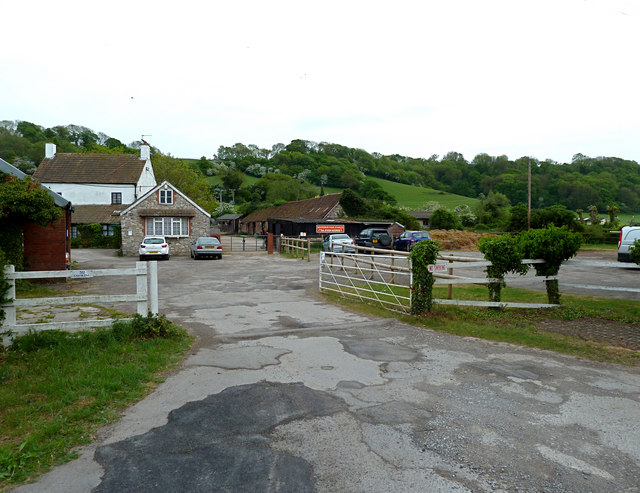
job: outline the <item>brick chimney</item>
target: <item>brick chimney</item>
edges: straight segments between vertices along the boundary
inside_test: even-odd
[[[52,143],[45,143],[45,158],[48,159],[52,159],[55,157],[56,153],[56,145]]]

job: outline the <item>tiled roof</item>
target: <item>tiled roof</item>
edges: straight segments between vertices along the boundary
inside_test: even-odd
[[[292,218],[323,219],[329,217],[333,217],[332,213],[338,205],[341,194],[330,194],[319,197],[300,201],[288,202],[277,207],[271,207],[263,210],[257,211],[247,216],[241,221],[242,223],[266,221],[269,218]]]
[[[51,159],[45,158],[35,171],[34,177],[43,183],[98,183],[121,184],[136,184],[147,161],[139,159],[139,154],[104,154],[70,153],[58,153]]]
[[[90,224],[94,223],[105,224],[119,224],[121,220],[119,212],[127,206],[107,205],[76,205],[73,209],[71,220],[72,224]]]

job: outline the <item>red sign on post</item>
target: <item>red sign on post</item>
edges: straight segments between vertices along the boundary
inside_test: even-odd
[[[325,225],[327,224],[323,225],[318,224],[317,226],[316,224],[316,233],[344,233],[345,231],[345,227],[346,226],[337,224]]]
[[[447,264],[428,264],[428,270],[430,273],[439,272],[446,272],[447,270]]]

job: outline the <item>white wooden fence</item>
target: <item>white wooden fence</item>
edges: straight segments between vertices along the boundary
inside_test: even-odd
[[[325,252],[321,253],[319,271],[319,287],[321,291],[335,292],[345,296],[376,302],[388,308],[409,313],[411,306],[410,294],[400,296],[398,292],[410,293],[412,282],[409,253],[403,252],[357,247],[357,251],[369,250],[371,254]],[[474,268],[485,268],[492,263],[481,258],[450,255],[442,255],[438,257],[438,271],[434,272],[435,281],[434,285],[448,285],[448,299],[433,299],[434,304],[464,305],[469,306],[518,308],[550,308],[558,305],[542,303],[500,302],[465,300],[454,299],[453,292],[455,285],[472,284],[487,284],[501,280],[484,277],[454,274],[455,270]],[[637,265],[612,262],[596,262],[581,260],[570,260],[563,264],[594,267],[637,269]],[[632,288],[596,285],[571,284],[562,282],[562,286],[584,289],[630,292],[640,292],[640,288]],[[510,285],[521,283],[542,282],[550,280],[558,280],[557,276],[544,277],[511,275],[503,279]],[[522,262],[530,265],[545,262],[538,259],[526,259]]]
[[[24,324],[17,324],[17,308],[22,307],[92,303],[137,302],[137,314],[145,316],[150,312],[154,314],[158,314],[158,292],[157,261],[136,262],[136,268],[81,270],[53,271],[38,271],[16,272],[13,265],[5,267],[5,276],[10,286],[7,296],[11,301],[5,304],[1,305],[5,312],[5,319],[0,327],[0,332],[9,331],[17,335],[23,334],[29,330],[45,330],[50,329],[71,330],[109,326],[113,323],[113,319],[83,320],[79,321]],[[16,299],[15,280],[20,279],[88,278],[102,276],[136,276],[136,294],[66,296],[45,298],[26,298]]]

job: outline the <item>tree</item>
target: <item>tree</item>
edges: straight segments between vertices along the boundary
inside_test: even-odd
[[[613,225],[617,223],[617,216],[620,210],[616,205],[607,205],[606,209],[609,215],[610,221],[609,221],[611,225]]]
[[[195,202],[209,213],[214,213],[218,204],[212,193],[208,182],[204,176],[200,174],[185,162],[172,157],[159,154],[152,155],[152,161],[156,179],[159,184],[166,180]]]
[[[460,222],[457,216],[452,212],[444,208],[440,208],[433,212],[430,219],[430,226],[434,229],[442,229],[446,230],[453,229],[460,229]]]
[[[491,191],[486,197],[481,197],[480,203],[478,209],[478,220],[481,224],[490,225],[499,225],[505,222],[508,218],[508,209],[510,205],[509,199],[503,194]]]
[[[0,174],[0,225],[0,250],[4,251],[8,263],[15,265],[17,270],[21,270],[23,266],[23,226],[25,221],[30,221],[42,226],[47,226],[59,218],[62,212],[55,204],[51,195],[29,176],[19,179],[10,175]]]
[[[241,186],[244,180],[244,175],[242,172],[232,169],[227,168],[218,173],[222,181],[224,188],[228,190],[238,190]]]
[[[366,201],[351,189],[346,189],[342,192],[339,203],[347,217],[365,217],[372,211]]]
[[[489,295],[490,301],[501,302],[501,289],[506,286],[504,277],[507,273],[512,272],[522,275],[526,274],[529,266],[522,263],[523,255],[519,247],[519,243],[517,239],[511,236],[506,235],[496,238],[490,238],[484,237],[479,240],[478,244],[478,248],[484,255],[486,260],[490,261],[491,265],[486,268],[487,275],[498,281],[488,283]]]
[[[545,229],[534,229],[521,234],[519,238],[520,247],[525,258],[546,260],[544,264],[533,264],[537,275],[548,277],[557,275],[562,262],[574,256],[579,250],[582,240],[581,234],[572,233],[565,227],[560,228],[552,226]],[[545,280],[549,304],[560,304],[560,296],[557,279]]]

